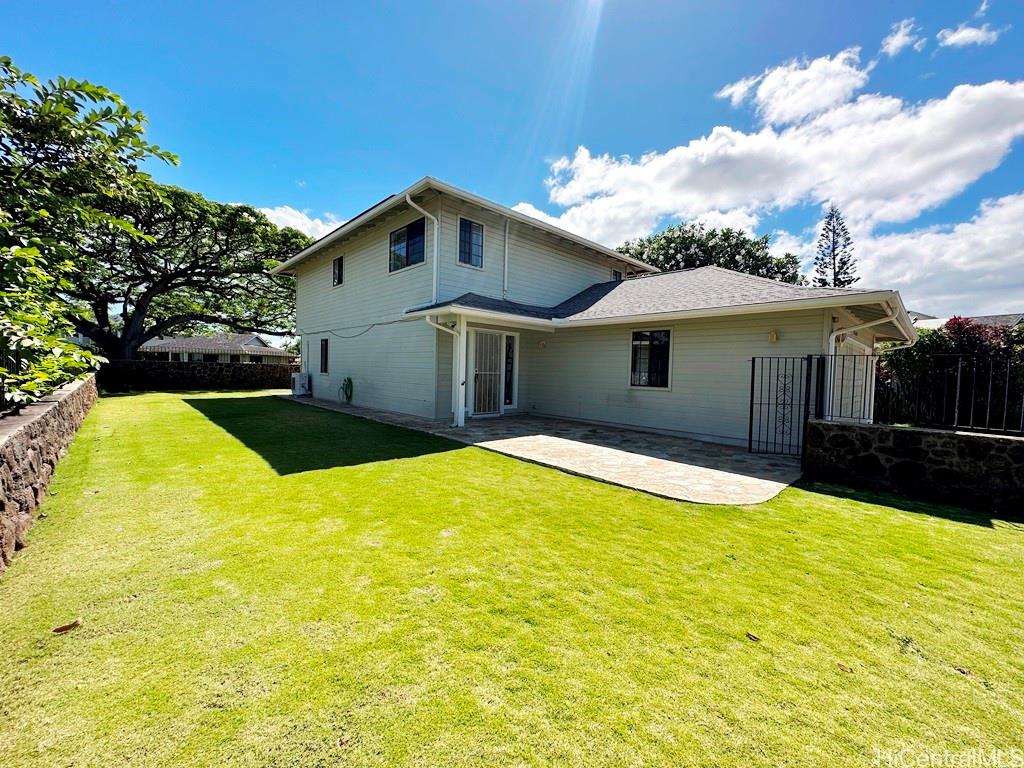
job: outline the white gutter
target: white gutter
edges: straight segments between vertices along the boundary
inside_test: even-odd
[[[438,284],[440,255],[439,251],[440,237],[440,229],[438,219],[426,210],[414,202],[408,192],[404,197],[408,205],[421,213],[432,221],[434,233],[434,244],[432,262],[432,297],[431,304],[436,303],[438,299]]]
[[[503,277],[502,298],[507,300],[508,288],[508,269],[509,247],[509,241],[510,219],[506,216],[504,226],[504,243],[503,266]]]
[[[458,337],[458,332],[446,326],[435,321],[432,316],[425,316],[424,319],[427,323],[427,324],[452,335]]]

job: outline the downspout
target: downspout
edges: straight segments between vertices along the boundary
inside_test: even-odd
[[[508,268],[509,246],[509,240],[510,220],[506,217],[504,225],[504,239],[503,268],[503,275],[502,298],[507,300],[508,288]]]
[[[458,406],[458,392],[456,386],[456,381],[458,377],[458,358],[460,343],[460,333],[446,326],[435,321],[432,316],[424,316],[424,318],[428,325],[452,335],[453,337],[452,370],[451,382],[452,388],[452,400],[453,422],[452,426],[459,426],[456,410]]]
[[[439,251],[440,233],[439,223],[437,218],[412,200],[410,194],[406,193],[406,201],[410,207],[420,212],[432,221],[434,233],[434,242],[432,272],[432,295],[431,304],[436,304],[438,300],[439,261],[440,257]]]
[[[835,354],[835,343],[839,335],[855,332],[870,327],[892,321],[898,316],[898,311],[892,311],[891,313],[882,318],[852,326],[835,330],[829,335],[827,347],[827,352],[830,356]]]
[[[894,310],[884,317],[844,328],[837,329],[829,334],[826,350],[828,363],[826,374],[826,402],[829,410],[830,420],[833,407],[832,399],[833,391],[833,384],[834,358],[836,354],[836,342],[839,335],[846,334],[865,329],[874,326],[890,322],[898,317],[898,310]]]

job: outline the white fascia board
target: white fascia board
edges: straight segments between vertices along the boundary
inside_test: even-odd
[[[404,317],[409,319],[433,316],[453,315],[464,317],[468,320],[548,332],[554,332],[555,328],[551,320],[540,318],[531,318],[513,314],[479,309],[452,304],[437,308],[412,310],[405,313]]]
[[[376,217],[405,202],[406,195],[415,195],[429,189],[456,197],[515,221],[573,242],[587,249],[646,272],[659,272],[656,267],[554,226],[428,176],[420,180],[334,230],[271,270],[271,274],[290,272],[294,266]]]

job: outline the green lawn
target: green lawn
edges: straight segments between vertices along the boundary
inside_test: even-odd
[[[101,400],[62,463],[29,543],[0,581],[0,761],[4,765],[422,765],[873,765],[875,749],[1024,748],[1024,530],[1014,524],[884,497],[851,497],[831,488],[790,489],[769,504],[744,508],[678,504],[434,438],[257,394],[129,395]],[[50,629],[78,617],[84,626],[60,637]]]

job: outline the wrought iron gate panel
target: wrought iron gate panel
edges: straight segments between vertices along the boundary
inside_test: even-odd
[[[751,359],[748,448],[751,453],[798,455],[802,452],[804,429],[809,415],[811,399],[816,380],[812,376],[815,365],[815,356],[800,357],[755,357]]]

